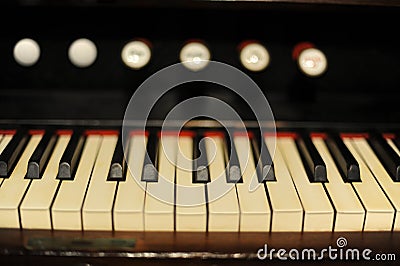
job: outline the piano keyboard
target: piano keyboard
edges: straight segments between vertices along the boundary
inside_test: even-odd
[[[144,132],[134,131],[128,138],[126,158],[124,158],[121,137],[118,130],[17,130],[0,130],[0,228],[44,229],[53,230],[150,231],[212,232],[216,231],[243,232],[293,232],[394,231],[399,231],[400,224],[400,138],[394,134],[367,132],[355,133],[294,131],[277,133],[276,143],[269,134],[258,140],[256,132],[232,132],[233,147],[229,147],[229,139],[223,131],[183,131],[162,136],[154,130]],[[260,156],[260,147],[265,147],[267,154]],[[154,195],[162,195],[162,200]]]

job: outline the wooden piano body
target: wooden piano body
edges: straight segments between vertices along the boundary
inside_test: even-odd
[[[331,1],[173,1],[169,3],[161,1],[33,1],[5,1],[0,9],[3,31],[0,41],[0,127],[9,128],[20,124],[37,128],[48,126],[119,127],[127,104],[135,89],[150,75],[166,66],[179,62],[179,49],[188,39],[202,39],[212,51],[212,59],[230,64],[242,70],[254,80],[266,95],[275,117],[278,130],[295,130],[299,129],[322,130],[335,129],[356,132],[379,130],[398,133],[400,128],[400,113],[397,100],[400,95],[400,53],[398,35],[400,1]],[[257,252],[266,244],[272,248],[314,248],[318,250],[335,245],[338,238],[345,237],[351,247],[400,256],[400,234],[396,232],[274,232],[262,233],[222,232],[195,233],[187,232],[108,232],[4,229],[0,229],[0,262],[5,265],[54,265],[124,265],[168,263],[172,265],[189,264],[226,264],[299,263],[275,258],[263,260],[257,259]],[[249,128],[255,125],[254,118],[246,105],[233,94],[214,84],[198,83],[180,86],[162,99],[153,112],[150,123],[159,127],[166,113],[178,102],[199,95],[209,95],[225,101],[237,109]],[[312,42],[324,51],[328,59],[328,71],[320,78],[308,78],[300,73],[292,57],[292,49],[298,42]],[[254,73],[244,70],[238,59],[238,44],[245,40],[259,40],[268,47],[271,57],[271,64],[264,72]],[[127,68],[121,61],[120,52],[124,44],[134,38],[146,38],[152,42],[152,59],[146,67],[137,71]],[[92,67],[81,69],[72,66],[67,57],[67,47],[73,40],[82,37],[92,39],[98,47],[98,56]],[[14,62],[12,50],[16,42],[25,37],[36,39],[41,44],[41,55],[38,63],[31,67],[23,67]],[[325,257],[325,263],[374,263],[377,261],[333,261]],[[123,241],[115,246],[98,242],[103,238]],[[123,240],[135,240],[134,246],[124,246]],[[38,239],[43,239],[44,244],[37,243]],[[60,247],[62,240],[67,247]]]

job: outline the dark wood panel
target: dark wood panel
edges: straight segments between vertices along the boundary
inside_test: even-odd
[[[78,0],[66,0],[62,1],[42,0],[33,1],[29,0],[20,0],[17,2],[21,5],[79,5],[92,6],[96,5],[113,6],[121,5],[128,6],[154,7],[155,6],[171,6],[184,7],[188,6],[193,7],[203,7],[209,5],[215,5],[212,0],[174,0],[170,1],[156,0],[138,0],[134,1],[130,0],[94,0],[90,1]],[[347,5],[358,5],[381,6],[400,6],[400,0],[246,0],[238,1],[220,0],[218,4],[219,5],[223,4],[227,6],[236,6],[264,4],[324,4]],[[11,3],[14,1],[5,1]]]
[[[207,233],[177,232],[134,232],[60,231],[0,229],[0,255],[5,256],[25,256],[29,255],[42,256],[83,257],[125,257],[141,259],[151,258],[168,259],[178,258],[183,259],[218,259],[257,260],[257,251],[267,243],[269,250],[273,248],[278,249],[283,248],[287,250],[294,249],[300,250],[308,248],[315,249],[318,255],[322,249],[330,247],[338,249],[336,241],[340,237],[346,238],[348,244],[342,249],[356,248],[361,251],[368,248],[372,250],[372,254],[381,253],[392,253],[399,256],[400,232],[343,232],[339,233],[323,232],[297,233],[293,232],[283,233],[275,232],[271,233],[259,232],[250,233],[220,232]],[[136,239],[136,244],[133,248],[109,249],[108,248],[95,250],[89,248],[73,248],[66,250],[56,247],[41,250],[40,248],[29,250],[25,247],[30,239],[39,237],[52,239],[78,239],[86,240],[103,238],[124,239]],[[272,260],[278,260],[275,254]],[[324,258],[329,259],[326,253]]]

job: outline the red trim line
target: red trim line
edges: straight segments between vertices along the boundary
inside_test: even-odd
[[[384,133],[382,134],[383,138],[388,139],[395,139],[396,137],[396,135],[392,133]]]
[[[119,131],[117,130],[86,130],[85,133],[85,135],[119,135]]]
[[[195,133],[193,131],[187,130],[178,131],[172,130],[165,130],[167,131],[162,131],[158,132],[158,137],[160,138],[162,136],[170,136],[193,137],[195,136]]]
[[[73,130],[57,130],[56,133],[58,135],[71,135],[73,134]]]
[[[134,136],[143,135],[148,136],[149,134],[149,132],[148,131],[138,130],[134,130],[130,131],[130,137]]]
[[[312,132],[311,134],[310,132],[310,137],[313,138],[318,138],[327,139],[327,135],[326,133],[318,132]]]
[[[29,133],[31,135],[44,135],[45,134],[45,130],[29,130],[28,134]]]
[[[177,136],[179,135],[179,131],[173,130],[166,130],[162,131],[158,131],[157,134],[158,138],[161,138],[163,136]]]
[[[341,133],[340,136],[342,138],[367,138],[370,136],[366,133]]]
[[[293,132],[277,132],[276,135],[277,138],[281,138],[279,137],[283,138],[283,137],[287,138],[287,137],[295,139],[298,137],[298,134]],[[270,135],[268,136],[274,135],[270,133],[269,133]]]
[[[0,130],[0,134],[5,135],[15,135],[16,134],[16,130]]]
[[[204,133],[204,137],[221,137],[223,138],[225,136],[223,132],[217,131],[208,131]]]
[[[183,130],[179,132],[179,136],[184,137],[193,137],[195,136],[195,132],[188,130]]]
[[[251,139],[252,138],[254,138],[254,134],[252,132],[246,131],[238,131],[234,132],[234,137],[247,137]]]

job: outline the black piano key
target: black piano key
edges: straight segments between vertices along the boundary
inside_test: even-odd
[[[78,163],[82,152],[85,139],[84,135],[82,135],[83,130],[74,130],[70,140],[64,152],[60,161],[57,177],[57,179],[64,180],[73,180]]]
[[[0,178],[8,178],[14,168],[18,158],[19,158],[27,143],[29,136],[26,130],[20,128],[16,133],[3,151],[0,155]]]
[[[225,138],[226,148],[228,153],[227,164],[226,162],[227,168],[227,181],[228,183],[232,183],[243,182],[242,179],[240,164],[237,153],[236,148],[234,144],[234,136],[235,132],[232,130],[227,130],[227,133]]]
[[[125,160],[123,151],[122,140],[122,136],[120,135],[113,155],[110,168],[109,173],[107,180],[110,181],[125,181],[125,173],[124,175],[125,169]]]
[[[326,143],[331,154],[341,174],[344,181],[347,182],[361,182],[359,165],[357,161],[347,147],[343,142],[339,134],[330,132],[326,139]]]
[[[276,179],[273,161],[268,148],[265,142],[264,138],[258,130],[257,130],[251,140],[253,154],[257,168],[258,178],[259,176],[259,182],[270,181],[276,181]]]
[[[210,177],[208,164],[208,160],[206,150],[205,142],[203,138],[202,134],[196,134],[193,144],[193,152],[194,154],[193,159],[194,157],[193,164],[193,178],[192,182],[195,183],[205,183],[210,182]]]
[[[158,144],[159,140],[156,132],[153,131],[149,133],[148,139],[146,147],[146,154],[145,154],[143,167],[141,180],[143,181],[150,182],[157,182],[158,180],[157,162],[158,158]]]
[[[370,134],[368,142],[381,162],[384,167],[391,177],[395,182],[400,182],[400,158],[398,155],[390,146],[382,136],[382,135],[374,132]]]
[[[32,179],[37,179],[41,178],[42,173],[48,162],[48,160],[56,142],[57,137],[54,134],[54,130],[47,130],[42,137],[40,141],[28,162],[27,172],[25,178]]]
[[[326,166],[323,160],[318,151],[313,144],[311,139],[307,133],[300,133],[296,141],[297,145],[306,168],[309,176],[310,182],[328,182],[327,177]]]

